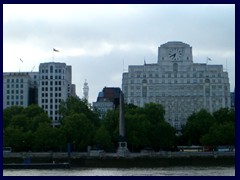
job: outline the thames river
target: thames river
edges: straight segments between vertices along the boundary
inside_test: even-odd
[[[165,168],[80,168],[62,169],[44,170],[26,169],[28,170],[22,169],[23,170],[7,169],[3,170],[3,176],[235,176],[235,167],[167,167]]]

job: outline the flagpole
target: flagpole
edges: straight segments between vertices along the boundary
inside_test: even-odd
[[[54,49],[52,52],[52,60],[54,63]]]

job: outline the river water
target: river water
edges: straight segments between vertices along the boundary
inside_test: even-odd
[[[22,169],[23,170],[7,169],[3,170],[3,176],[235,176],[235,167],[167,167],[165,168],[78,168],[62,169],[44,170],[26,169],[28,170]]]

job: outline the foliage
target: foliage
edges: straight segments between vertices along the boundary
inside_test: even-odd
[[[187,122],[185,126],[183,127],[182,132],[183,134],[181,140],[185,142],[185,145],[220,145],[234,145],[235,139],[235,111],[232,109],[225,108],[221,108],[212,115],[205,110],[202,110],[198,112],[193,114],[189,117]]]

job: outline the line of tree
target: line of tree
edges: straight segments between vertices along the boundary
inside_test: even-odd
[[[112,152],[116,151],[118,144],[119,109],[110,110],[102,119],[99,119],[98,113],[90,109],[87,102],[78,98],[73,97],[69,97],[66,101],[61,103],[59,113],[61,115],[60,126],[53,128],[51,124],[51,120],[43,109],[36,105],[31,105],[25,108],[17,106],[13,106],[3,110],[3,138],[5,147],[12,147],[13,151],[17,152],[24,151],[66,151],[67,143],[71,143],[73,151],[87,151],[87,146],[95,146],[108,152]],[[235,141],[235,110],[224,108],[210,114],[205,109],[191,115],[188,119],[186,125],[182,127],[182,135],[176,137],[176,132],[174,128],[164,120],[165,111],[162,105],[153,103],[149,103],[142,107],[138,107],[131,104],[125,106],[126,136],[129,150],[133,152],[137,152],[145,148],[151,148],[155,150],[171,150],[178,145],[225,145],[234,145]]]

